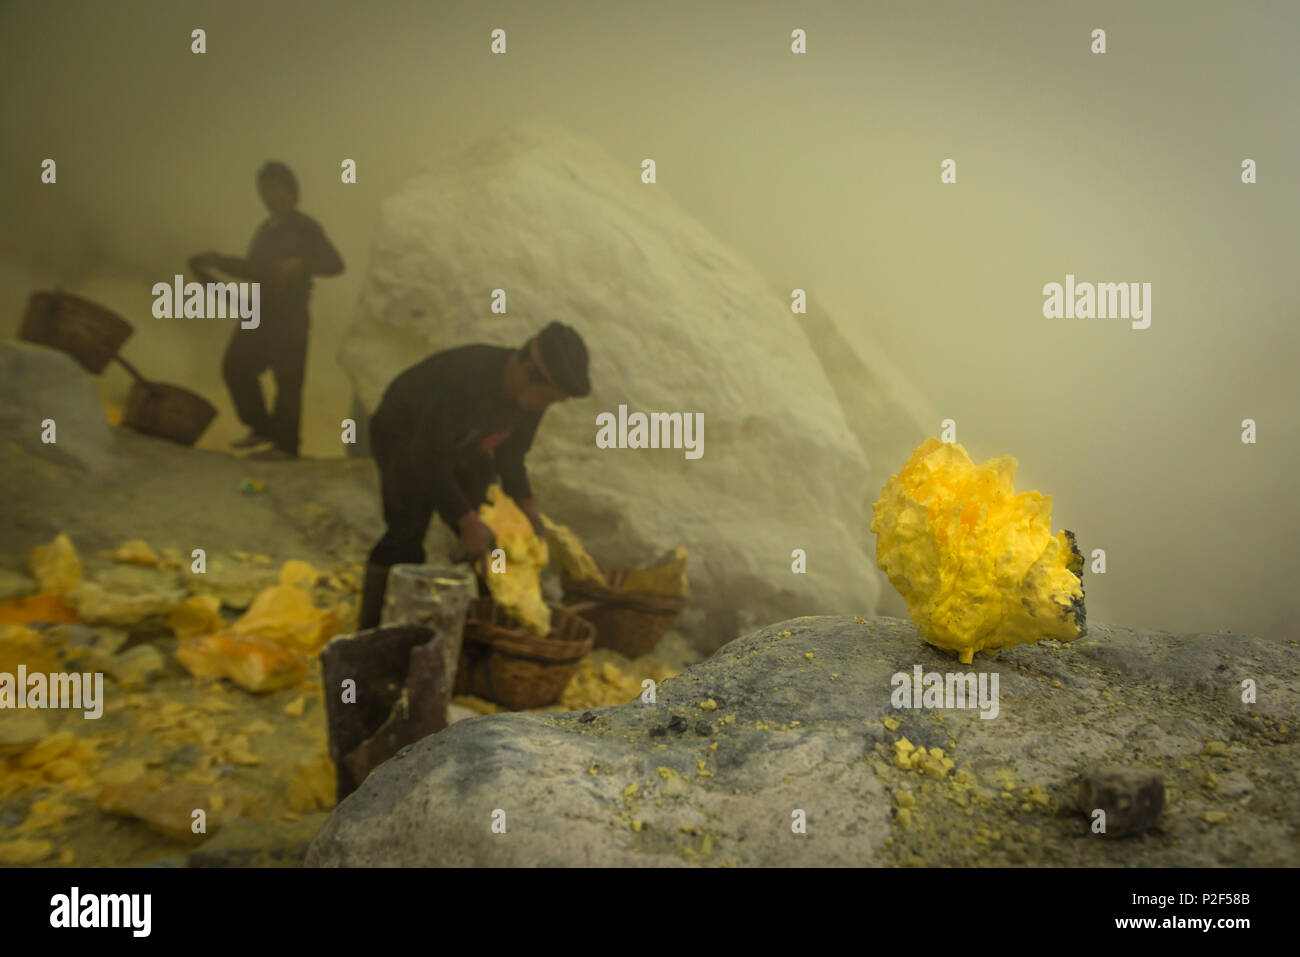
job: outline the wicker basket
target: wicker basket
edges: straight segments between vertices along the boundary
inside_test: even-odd
[[[206,399],[186,389],[162,383],[143,383],[138,381],[133,383],[127,397],[123,418],[123,424],[144,434],[162,438],[191,447],[206,429],[218,412]]]
[[[521,626],[489,598],[480,598],[471,602],[467,617],[455,687],[455,694],[470,694],[493,701],[513,710],[542,707],[558,701],[581,661],[592,649],[595,637],[594,627],[571,610],[552,605],[552,631],[545,638],[534,635]]]
[[[19,338],[58,349],[76,358],[88,372],[99,375],[133,332],[131,325],[115,313],[91,301],[65,293],[36,292],[31,296],[19,330]]]
[[[629,658],[635,658],[650,652],[658,643],[680,614],[686,603],[686,597],[638,591],[623,591],[621,587],[627,572],[620,569],[608,574],[609,589],[590,582],[575,582],[565,577],[563,583],[566,601],[581,602],[573,610],[593,625],[596,631],[596,646],[610,648]]]

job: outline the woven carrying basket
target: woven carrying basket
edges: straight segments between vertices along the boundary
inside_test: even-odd
[[[575,582],[564,576],[563,583],[566,601],[582,602],[574,609],[596,628],[596,646],[610,648],[629,658],[636,658],[651,651],[677,619],[685,605],[686,597],[638,591],[623,591],[621,587],[627,572],[621,569],[606,575],[611,587],[606,588],[592,582]]]
[[[480,598],[471,602],[467,616],[455,688],[455,694],[470,694],[493,701],[513,710],[542,707],[558,701],[581,661],[592,649],[595,635],[593,626],[572,611],[552,605],[552,631],[544,638],[531,634],[489,598]]]

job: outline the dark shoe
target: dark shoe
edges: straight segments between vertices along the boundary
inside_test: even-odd
[[[288,461],[298,458],[298,456],[278,448],[273,447],[250,454],[246,458],[257,461]]]
[[[367,562],[357,624],[358,630],[368,630],[379,626],[389,571],[389,567]]]
[[[243,438],[235,440],[230,443],[231,447],[237,449],[251,448],[259,445],[268,444],[273,441],[270,437],[262,434],[254,430],[250,430]]]

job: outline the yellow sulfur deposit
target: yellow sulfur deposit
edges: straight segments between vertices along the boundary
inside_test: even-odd
[[[487,561],[487,572],[484,576],[494,601],[536,635],[547,635],[551,629],[551,612],[542,597],[540,587],[540,574],[549,561],[547,543],[537,536],[529,520],[510,497],[503,492],[497,483],[488,488],[488,503],[479,507],[479,515],[494,533],[498,547],[505,552],[504,568],[499,567],[489,554]]]
[[[685,572],[688,554],[685,547],[677,546],[667,560],[651,568],[635,570],[628,572],[622,584],[622,590],[648,592],[655,594],[689,596],[689,588]]]
[[[554,551],[564,571],[570,579],[578,583],[587,582],[607,587],[608,583],[605,575],[569,527],[552,522],[549,517],[541,515],[545,527],[550,548]]]
[[[623,704],[637,697],[642,691],[640,680],[636,676],[625,673],[611,660],[596,662],[590,654],[582,660],[577,671],[563,692],[561,702],[565,710],[581,710],[589,708]]]
[[[1073,640],[1086,632],[1081,555],[1069,530],[1051,534],[1051,498],[1034,491],[1014,493],[1013,482],[1018,463],[1012,456],[1000,456],[975,467],[962,446],[929,438],[915,450],[902,470],[888,481],[874,507],[871,529],[877,536],[877,563],[905,600],[913,621],[924,640],[957,653],[962,664],[971,662],[973,654],[1045,639]]]

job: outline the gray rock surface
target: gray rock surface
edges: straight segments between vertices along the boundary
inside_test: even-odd
[[[53,348],[20,341],[0,341],[0,447],[13,443],[41,458],[98,472],[111,467],[113,459],[112,432],[89,375],[75,359]],[[42,421],[54,419],[56,442],[47,444],[42,441]]]
[[[516,346],[553,318],[580,330],[590,347],[592,396],[550,409],[528,459],[543,510],[578,533],[598,561],[607,566],[642,563],[681,543],[689,546],[694,608],[712,618],[708,632],[725,640],[756,624],[804,612],[875,613],[885,582],[875,568],[864,499],[880,492],[870,465],[899,467],[895,435],[905,431],[918,445],[924,435],[879,380],[863,381],[853,398],[870,400],[851,415],[872,415],[871,427],[858,435],[787,297],[775,294],[758,271],[672,201],[670,186],[641,184],[638,157],[615,159],[599,146],[546,121],[511,127],[451,158],[385,203],[353,324],[338,356],[364,406],[372,411],[392,378],[426,354],[474,341]],[[631,412],[700,412],[705,416],[703,458],[688,461],[680,449],[596,449],[596,415],[617,412],[621,403]],[[507,315],[492,314],[488,295],[497,287],[507,291]],[[809,574],[791,573],[792,550],[807,551]]]
[[[963,669],[953,657],[920,641],[907,620],[819,617],[788,620],[731,642],[707,660],[659,686],[656,702],[550,715],[504,714],[468,718],[399,752],[338,807],[313,841],[306,863],[317,866],[568,865],[858,865],[1293,866],[1300,864],[1297,718],[1300,682],[1294,645],[1233,634],[1175,634],[1099,624],[1074,644],[1041,643],[983,656]],[[1094,835],[1077,797],[1082,776],[1108,766],[1155,770],[1167,791],[1159,828],[1125,837]],[[891,704],[891,676],[920,664],[925,671],[998,674],[998,717],[984,720],[977,710],[896,710]],[[913,745],[942,750],[930,772],[898,766],[896,742],[904,737]],[[1242,681],[1256,682],[1258,703],[1242,703]],[[506,834],[492,833],[493,813],[504,813]],[[806,834],[791,832],[797,813],[806,815]]]

